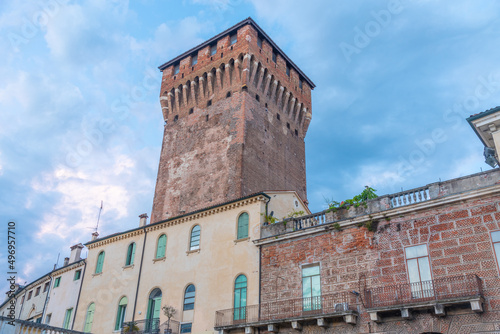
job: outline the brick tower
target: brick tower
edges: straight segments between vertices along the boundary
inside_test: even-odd
[[[281,50],[252,19],[248,18],[225,31],[159,67],[163,73],[160,98],[165,126],[151,221],[155,222],[264,190],[295,190],[306,201],[305,146],[304,140],[311,118],[311,94],[314,84]]]

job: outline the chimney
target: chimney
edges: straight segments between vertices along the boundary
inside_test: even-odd
[[[98,232],[94,232],[92,233],[92,237],[91,241],[93,241],[97,239],[99,235],[99,234]]]
[[[81,252],[84,246],[82,246],[84,245],[80,243],[70,247],[71,251],[69,261],[69,263],[73,263],[79,261],[81,258]]]
[[[142,227],[146,225],[147,224],[147,220],[148,216],[146,213],[139,215],[140,221],[139,227]]]
[[[67,266],[69,263],[69,257],[65,257],[64,260],[63,266]]]

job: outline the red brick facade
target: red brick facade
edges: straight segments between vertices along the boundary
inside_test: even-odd
[[[265,190],[296,190],[302,198],[306,200],[305,149],[304,140],[311,117],[311,83],[273,44],[254,22],[247,20],[161,67],[163,74],[160,98],[164,117],[166,123],[156,187],[151,221],[155,222],[177,215]],[[231,36],[237,36],[237,41],[231,45]],[[217,50],[214,55],[211,51],[216,44]],[[197,63],[192,61],[197,56]]]
[[[374,232],[363,226],[344,227],[340,230],[330,227],[316,233],[283,240],[267,243],[261,246],[261,297],[262,303],[285,299],[302,297],[302,265],[318,263],[321,271],[321,294],[326,294],[343,291],[355,291],[360,293],[357,302],[359,316],[355,325],[347,324],[340,320],[332,320],[326,328],[319,328],[315,322],[304,323],[303,333],[465,333],[480,333],[500,330],[500,286],[499,271],[490,232],[500,230],[500,194],[497,190],[496,195],[457,201],[450,204],[432,207],[373,221]],[[373,288],[409,282],[404,247],[427,244],[433,280],[438,280],[457,275],[474,274],[481,278],[484,300],[484,313],[475,313],[468,304],[446,307],[446,316],[438,316],[430,309],[414,310],[410,319],[405,321],[398,313],[387,313],[379,323],[370,320],[364,292]],[[283,327],[280,332],[295,332],[289,327]]]

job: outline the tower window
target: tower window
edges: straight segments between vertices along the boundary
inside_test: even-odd
[[[262,48],[262,38],[258,37],[257,38],[257,44],[259,48]]]
[[[290,76],[290,67],[287,66],[286,68],[286,72],[287,76]]]
[[[247,92],[248,91],[248,87],[247,86],[243,86],[242,89],[242,91]]]
[[[256,94],[255,99],[258,101],[260,101],[260,98],[258,94]]]
[[[276,63],[277,61],[277,55],[274,51],[272,54],[272,61]]]
[[[298,131],[299,130],[295,129],[295,135],[298,136]]]
[[[235,35],[230,36],[230,45],[232,45],[236,43],[237,41],[237,34],[233,34]]]
[[[178,64],[177,63],[174,67],[174,75],[177,75],[179,73],[180,69],[180,65]]]
[[[174,120],[174,122],[177,122],[178,120],[178,115],[175,115]]]
[[[196,65],[198,61],[198,57],[197,55],[193,55],[191,61],[191,66],[192,66]]]
[[[277,119],[280,120],[280,115],[281,114],[277,113]]]
[[[190,240],[190,244],[189,249],[190,251],[194,250],[198,250],[200,247],[200,243],[201,229],[199,225],[195,225],[192,229],[191,231]]]
[[[209,119],[209,115],[206,115],[206,120],[208,123]]]
[[[231,97],[231,92],[229,92],[231,91],[227,92],[226,97],[227,98]]]
[[[207,108],[208,107],[212,105],[212,100],[208,100],[207,104]]]
[[[303,87],[303,83],[301,79],[299,82],[299,88],[302,89]]]
[[[193,114],[194,110],[195,109],[191,108],[190,107],[189,114]]]
[[[290,123],[287,122],[287,128],[290,129]]]
[[[212,56],[216,54],[217,52],[217,45],[212,45],[210,49],[210,55]]]

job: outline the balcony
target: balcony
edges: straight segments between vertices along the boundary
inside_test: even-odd
[[[319,326],[326,326],[326,319],[333,318],[342,318],[345,322],[355,324],[357,315],[356,296],[349,292],[342,292],[315,297],[290,299],[273,301],[262,304],[223,310],[216,312],[215,329],[221,331],[228,332],[232,329],[243,328],[267,327],[268,331],[273,332],[277,331],[278,326],[289,325],[294,329],[301,329],[301,322],[310,321],[316,321]]]
[[[167,322],[160,324],[160,318],[155,318],[151,319],[147,319],[124,323],[120,333],[125,334],[179,334],[179,322],[174,320],[170,320],[170,325],[167,324]]]
[[[476,312],[482,312],[483,297],[482,290],[481,281],[475,274],[452,276],[426,281],[415,283],[406,283],[365,289],[364,294],[365,305],[370,315],[371,320],[378,322],[381,321],[381,313],[397,310],[401,311],[401,317],[406,318],[411,318],[410,309],[417,309],[434,308],[436,315],[445,316],[445,306],[457,304],[470,304],[472,310]]]

